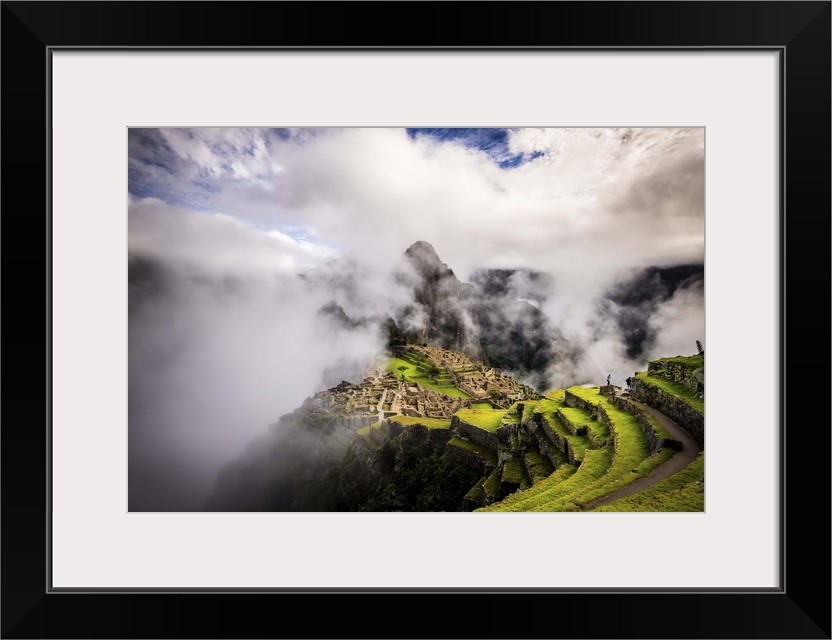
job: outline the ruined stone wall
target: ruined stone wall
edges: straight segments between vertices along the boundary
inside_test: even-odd
[[[576,464],[577,460],[574,451],[568,441],[557,433],[551,426],[542,414],[534,414],[538,425],[555,446],[559,449],[561,453],[565,454],[571,464]],[[547,455],[554,464],[554,458]],[[540,441],[541,443],[545,443],[545,441]],[[541,446],[546,446],[543,444]]]
[[[587,436],[588,427],[585,425],[579,425],[575,424],[571,421],[564,415],[560,409],[557,409],[557,416],[568,430],[574,435],[581,436]]]
[[[549,459],[555,469],[558,465],[558,460],[556,452],[552,447],[549,439],[541,436],[543,432],[542,430],[535,433],[539,450]]]
[[[666,379],[681,384],[695,394],[704,380],[703,374],[701,368],[692,368],[678,363],[662,361],[656,361],[648,363],[648,374]]]
[[[489,467],[488,460],[484,455],[465,448],[451,445],[446,445],[445,454],[448,459],[456,463],[461,464],[485,473]]]
[[[664,413],[685,429],[700,445],[704,446],[704,416],[697,411],[685,401],[655,386],[646,383],[639,379],[635,379],[632,390],[632,396]]]
[[[480,428],[463,421],[458,418],[458,416],[453,416],[451,424],[451,429],[456,433],[483,446],[496,450],[499,448],[499,440],[497,434],[488,432]]]
[[[614,397],[610,399],[616,407],[634,416],[641,427],[644,434],[648,441],[652,454],[659,452],[665,447],[681,450],[681,443],[676,440],[668,438],[662,438],[655,430],[648,417],[643,410],[636,405],[624,398],[618,397]]]
[[[596,405],[580,397],[575,395],[567,390],[564,399],[567,406],[574,408],[580,408],[586,410],[594,417],[596,417],[597,407]],[[599,400],[603,398],[599,393]]]
[[[608,428],[612,442],[614,452],[618,452],[617,433],[613,423],[602,404],[595,407],[595,418]],[[615,458],[615,453],[614,455],[613,461]]]

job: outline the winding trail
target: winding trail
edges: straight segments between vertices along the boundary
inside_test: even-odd
[[[630,397],[629,400],[654,417],[670,434],[673,438],[682,442],[683,447],[668,460],[653,470],[649,475],[642,477],[606,496],[586,506],[586,511],[608,504],[618,499],[640,492],[679,472],[694,460],[703,449],[683,428],[670,418],[653,407],[641,403]]]

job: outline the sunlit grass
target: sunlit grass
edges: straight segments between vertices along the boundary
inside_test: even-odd
[[[489,404],[489,410],[465,409],[459,410],[455,415],[461,420],[467,423],[493,433],[499,428],[505,411],[492,409]]]
[[[527,501],[531,501],[537,496],[553,490],[558,486],[577,472],[577,468],[572,465],[565,464],[561,466],[552,474],[526,491],[509,496],[500,502],[477,510],[478,511],[509,511],[522,512],[528,510],[520,506]]]
[[[541,453],[537,447],[533,447],[525,453],[525,461],[530,475],[530,479],[533,484],[539,482],[553,473],[553,466],[551,462],[546,456]]]
[[[641,492],[616,500],[592,511],[608,512],[704,512],[704,454],[700,453],[698,457],[680,472]]]
[[[423,425],[430,429],[449,429],[452,421],[448,420],[416,417],[398,415],[390,418],[389,420],[403,425]]]
[[[577,460],[582,460],[586,451],[594,447],[590,440],[585,436],[574,436],[555,413],[548,412],[543,414],[545,420],[555,433],[563,439],[567,441],[574,455]]]
[[[634,416],[614,406],[609,400],[605,400],[602,405],[610,419],[615,439],[615,453],[613,462],[606,475],[583,488],[580,494],[573,497],[573,501],[580,506],[596,500],[629,483],[642,476],[638,470],[640,466],[650,455],[650,448],[641,426]]]

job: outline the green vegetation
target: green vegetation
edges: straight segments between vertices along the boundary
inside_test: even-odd
[[[536,401],[524,401],[524,410],[522,418],[524,422],[531,419],[534,413],[537,403]]]
[[[572,465],[562,465],[548,478],[521,493],[514,494],[501,502],[477,511],[510,511],[514,512],[563,510],[548,507],[552,504],[562,508],[564,496],[568,496],[577,491],[583,486],[602,476],[610,464],[612,456],[612,449],[589,450],[580,467],[576,470]]]
[[[666,439],[674,439],[673,437],[661,423],[649,412],[640,408],[639,408],[646,417],[648,422],[657,434],[659,438]]]
[[[511,458],[504,463],[502,474],[502,482],[518,484],[528,487],[530,484],[525,466],[521,458]]]
[[[419,377],[423,375],[414,364],[399,358],[390,358],[387,365],[387,369],[394,372],[399,371],[403,373],[407,379],[411,379],[415,377]]]
[[[555,433],[563,439],[567,441],[574,455],[575,459],[579,461],[583,460],[587,450],[595,447],[586,436],[578,436],[571,433],[556,414],[552,412],[548,412],[543,414],[546,421]]]
[[[704,512],[704,454],[700,453],[698,457],[682,471],[643,491],[633,495],[622,498],[594,510],[602,512]]]
[[[389,428],[384,422],[377,422],[371,425],[361,428],[356,433],[364,438],[374,449],[379,450],[383,445],[385,440],[389,434]]]
[[[640,425],[634,416],[616,407],[610,401],[604,400],[603,407],[611,421],[615,444],[615,453],[613,462],[605,476],[584,487],[579,495],[575,495],[572,501],[577,505],[582,506],[602,497],[640,477],[637,469],[650,454],[650,448],[642,429]]]
[[[652,362],[661,363],[671,363],[679,365],[689,369],[696,369],[704,367],[704,355],[695,355],[693,356],[677,356],[658,359]]]
[[[434,393],[427,404],[407,394],[402,405],[389,390],[395,386],[389,373],[383,386],[368,378],[358,385],[338,385],[281,419],[288,437],[281,441],[281,447],[248,453],[245,462],[224,472],[230,478],[228,504],[284,511],[466,511],[478,506],[480,511],[551,512],[594,510],[600,499],[610,501],[635,480],[653,475],[652,482],[637,482],[640,492],[596,509],[600,511],[704,511],[704,464],[702,455],[684,471],[660,482],[656,470],[678,453],[669,447],[652,456],[647,435],[672,438],[666,428],[649,412],[640,413],[625,401],[600,394],[598,387],[577,387],[551,391],[542,398],[529,388],[518,387],[535,400],[521,401],[501,400],[510,409],[496,408],[486,399],[459,403],[445,399],[436,407]],[[680,384],[662,378],[670,373],[694,387],[704,361],[702,355],[651,360],[648,372],[637,374],[641,390],[660,390],[703,410],[705,404]],[[454,374],[405,347],[399,358],[390,358],[387,365],[396,377],[448,395],[461,392],[454,386]],[[397,415],[355,430],[356,438],[348,443],[343,425],[374,421],[381,387],[387,388],[383,408],[399,407],[410,415],[422,410],[438,416],[461,404],[473,404],[456,412],[460,425],[451,420]],[[701,423],[678,403],[656,405],[679,410],[700,429]],[[321,447],[306,447],[307,435],[319,439]]]
[[[494,470],[483,484],[483,489],[488,500],[494,500],[499,497],[501,485],[500,480],[500,474],[498,469],[494,469]]]
[[[451,424],[450,420],[435,419],[429,418],[413,417],[398,415],[389,418],[389,420],[406,426],[419,424],[431,429],[449,429]]]
[[[587,410],[563,406],[560,410],[566,419],[575,427],[585,426],[590,430],[596,441],[603,445],[608,441],[610,434],[608,427],[603,423],[593,418]]]
[[[704,416],[704,400],[699,398],[684,385],[662,378],[654,376],[649,376],[647,372],[641,372],[636,374],[637,379],[650,386],[656,387],[668,393],[676,396],[684,400],[695,410],[699,413]]]
[[[424,366],[410,361],[399,358],[390,358],[386,368],[394,373],[399,372],[399,377],[404,376],[404,380],[415,382],[424,387],[426,387],[450,397],[466,398],[470,398],[469,395],[455,387],[450,383],[444,385],[430,378],[428,374],[428,367],[433,366],[425,361]]]
[[[541,481],[553,473],[553,467],[549,459],[539,451],[538,447],[534,446],[525,453],[525,460],[530,476],[530,481],[534,484]]]
[[[460,409],[455,415],[461,420],[467,423],[493,433],[499,428],[505,411],[493,409],[489,406],[489,410],[467,409]]]
[[[568,391],[574,395],[595,405],[597,405],[605,399],[604,395],[600,394],[600,387],[587,387],[575,386],[569,388]]]
[[[525,457],[515,455],[497,469],[497,451],[456,436],[448,442],[448,446],[460,447],[481,455],[494,469],[470,488],[465,497],[470,502],[488,505],[477,511],[576,511],[588,508],[596,501],[641,477],[648,475],[676,453],[668,448],[650,456],[649,444],[637,417],[617,407],[595,387],[577,387],[567,389],[571,394],[601,408],[611,423],[594,418],[590,410],[565,406],[565,390],[554,390],[538,401],[515,402],[508,410],[496,409],[486,402],[475,402],[470,409],[461,409],[455,414],[460,420],[494,434],[503,425],[524,422],[539,414],[557,436],[566,442],[578,466],[571,465],[540,428],[535,435],[522,434]],[[662,492],[643,492],[598,509],[602,511],[631,510],[702,510],[704,491],[700,482],[686,480],[677,473],[672,499]],[[391,359],[390,367],[399,368],[406,377],[432,388],[451,384],[448,372],[439,372],[439,380],[427,381],[426,368],[408,360]],[[704,404],[681,385],[642,372],[638,377],[688,401],[694,406]],[[389,420],[403,425],[422,424],[429,428],[449,429],[451,421],[397,416]],[[381,422],[357,431],[376,449],[380,450],[386,436]],[[701,356],[669,358],[662,360],[693,367],[701,366]],[[660,438],[670,438],[669,434],[653,416],[645,411],[646,418]],[[538,439],[557,455],[559,464],[554,470],[551,462],[537,446]],[[498,501],[505,485],[520,485],[520,491]],[[521,434],[514,430],[510,444],[515,452],[520,445]],[[651,508],[641,508],[632,500],[642,495]],[[572,430],[586,426],[589,431],[586,436],[573,435]],[[437,390],[446,393],[456,387],[447,386]],[[560,411],[568,425],[556,414]]]
[[[365,437],[369,435],[370,430],[378,428],[383,423],[379,422],[374,423],[374,424],[361,428],[356,431],[357,434]]]
[[[563,403],[563,396],[558,400],[552,399],[548,397],[539,401],[538,401],[534,409],[535,413],[551,413],[564,406]]]
[[[600,480],[603,480],[607,471],[610,467],[611,460],[613,453],[611,449],[606,448],[588,451],[583,462],[577,472],[553,491],[546,494],[526,510],[533,511],[552,511],[573,510],[564,508],[567,502],[571,502],[571,496],[579,494],[587,488]]]
[[[468,501],[472,502],[476,504],[481,504],[484,498],[484,492],[482,488],[486,478],[481,478],[471,489],[465,496],[464,499]]]
[[[658,453],[647,458],[640,464],[636,471],[637,475],[642,476],[648,476],[654,469],[668,460],[676,454],[675,450],[668,448],[663,448]]]
[[[578,469],[572,465],[565,464],[559,467],[548,477],[531,488],[521,493],[517,493],[510,496],[501,502],[478,511],[509,511],[520,512],[528,510],[518,505],[520,505],[528,499],[534,499],[534,495],[541,495],[554,490],[563,483],[577,473]]]
[[[454,446],[466,449],[484,456],[490,465],[497,465],[497,454],[493,449],[480,445],[477,443],[454,436],[447,442],[448,446]]]

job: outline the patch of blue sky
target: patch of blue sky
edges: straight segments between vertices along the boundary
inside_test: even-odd
[[[310,141],[328,130],[320,128],[273,128],[269,131],[282,142],[289,142],[300,145]]]
[[[509,143],[509,129],[501,128],[407,128],[407,134],[412,140],[421,137],[428,137],[439,143],[453,143],[486,152],[501,169],[509,169],[517,167],[544,155],[542,151],[535,151],[529,155],[523,152],[515,154],[510,152]]]

